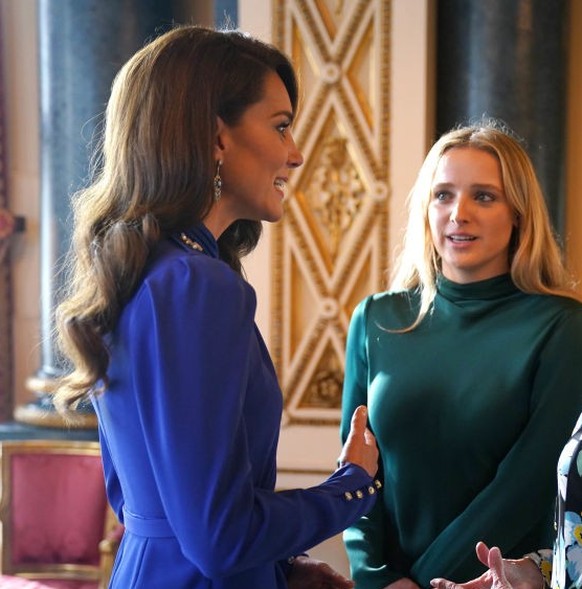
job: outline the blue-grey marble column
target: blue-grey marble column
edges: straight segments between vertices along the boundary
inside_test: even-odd
[[[437,136],[459,123],[486,115],[501,118],[525,140],[542,185],[555,229],[560,233],[564,226],[565,204],[564,182],[566,70],[568,0],[439,0],[437,30]]]
[[[40,425],[60,427],[62,423],[51,409],[49,398],[44,392],[50,388],[50,381],[62,372],[62,362],[57,356],[51,336],[53,329],[53,315],[62,283],[62,263],[69,246],[71,234],[70,196],[87,182],[92,145],[97,133],[113,79],[122,64],[152,36],[170,27],[175,19],[174,11],[178,9],[182,15],[187,8],[182,0],[38,0],[41,132],[40,150],[41,176],[41,212],[40,231],[41,253],[41,365],[37,374],[29,379],[28,388],[35,393],[35,401],[15,409],[16,421]],[[94,427],[94,417],[88,408],[88,427]]]

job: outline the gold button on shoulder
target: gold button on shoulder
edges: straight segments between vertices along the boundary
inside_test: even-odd
[[[374,479],[374,484],[376,488],[377,489],[378,489],[382,488],[382,484],[380,480],[376,479],[375,481]]]
[[[364,495],[362,491],[361,490],[357,490],[356,492],[356,496],[358,499],[362,499]]]
[[[351,501],[353,498],[353,496],[351,492],[347,491],[344,494],[345,499],[349,501]]]
[[[368,486],[368,491],[369,495],[371,495],[375,494],[376,490],[374,486],[370,486],[369,488]]]

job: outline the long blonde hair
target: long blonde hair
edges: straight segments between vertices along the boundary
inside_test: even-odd
[[[488,120],[480,124],[457,128],[441,136],[428,153],[421,167],[414,185],[408,197],[408,221],[401,252],[396,263],[390,286],[392,291],[415,290],[420,294],[420,307],[418,316],[412,325],[403,331],[413,330],[431,310],[436,292],[436,279],[441,270],[441,261],[432,240],[428,219],[428,210],[431,197],[431,187],[438,164],[445,152],[458,147],[469,147],[486,151],[496,157],[500,164],[503,185],[508,202],[518,222],[513,234],[510,252],[510,271],[513,282],[522,292],[564,296],[580,300],[563,262],[560,249],[553,233],[546,204],[532,162],[517,138],[500,123],[494,120]]]
[[[237,31],[219,31],[193,26],[180,26],[160,36],[135,54],[122,68],[114,81],[105,116],[105,130],[93,183],[73,199],[74,231],[68,266],[69,279],[65,295],[57,310],[58,345],[71,369],[59,382],[54,397],[56,406],[66,412],[91,390],[106,389],[109,354],[104,338],[115,326],[124,305],[135,291],[153,246],[163,237],[189,228],[203,219],[213,204],[214,149],[218,116],[228,125],[235,125],[248,107],[262,99],[265,78],[269,72],[276,72],[286,87],[293,109],[297,106],[298,93],[296,76],[289,59],[276,48]],[[240,258],[255,247],[261,232],[261,222],[239,220],[231,225],[218,239],[221,257],[236,271],[241,272]]]

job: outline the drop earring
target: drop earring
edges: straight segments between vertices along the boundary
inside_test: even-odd
[[[213,196],[215,202],[219,201],[221,197],[222,181],[220,174],[220,168],[222,164],[222,160],[217,160],[216,165],[216,170],[215,175],[213,179]]]

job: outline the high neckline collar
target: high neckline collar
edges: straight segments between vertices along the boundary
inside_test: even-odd
[[[453,301],[458,300],[488,300],[495,299],[511,295],[519,291],[513,282],[509,273],[490,278],[485,280],[464,284],[454,282],[441,275],[437,276],[437,290],[439,294],[448,299]]]
[[[202,253],[214,258],[219,258],[219,251],[218,244],[215,238],[208,228],[202,223],[201,223],[183,232],[187,237],[191,241],[199,244],[202,249]],[[179,233],[175,241],[178,241],[182,247],[190,251],[196,251],[181,239]]]

